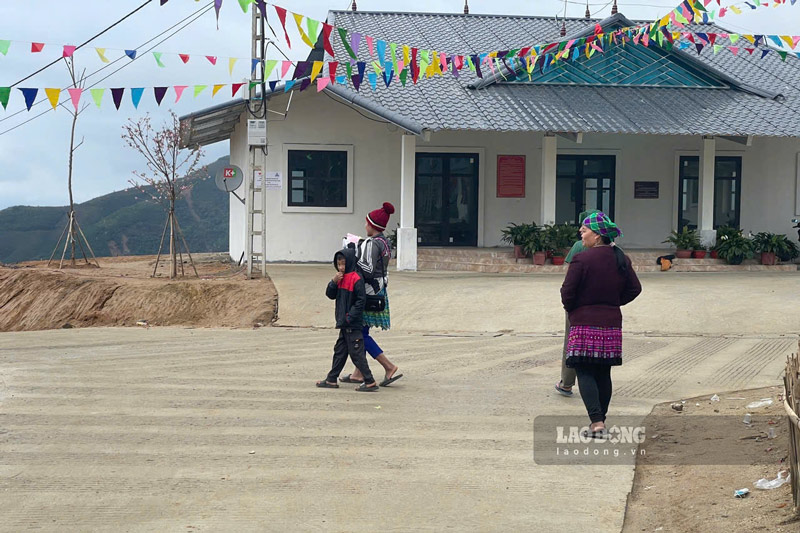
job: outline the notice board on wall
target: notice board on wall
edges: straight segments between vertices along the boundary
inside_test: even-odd
[[[634,199],[659,199],[659,181],[634,181]]]
[[[525,198],[525,193],[526,163],[526,159],[524,155],[498,155],[497,160],[497,198]]]

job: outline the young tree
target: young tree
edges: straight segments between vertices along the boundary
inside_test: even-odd
[[[84,243],[98,266],[97,260],[89,243],[79,226],[74,207],[74,200],[72,186],[74,153],[83,143],[83,139],[76,147],[75,142],[76,125],[79,116],[89,105],[81,106],[77,103],[72,107],[62,102],[60,106],[68,110],[72,115],[72,119],[68,165],[68,177],[69,207],[67,224],[58,241],[47,265],[49,265],[60,245],[61,239],[67,236],[61,258],[59,268],[62,268],[67,250],[70,249],[70,264],[75,267],[76,257],[76,242],[80,248],[85,262],[90,264],[84,248]],[[85,87],[85,70],[78,76],[75,69],[74,57],[64,58],[71,80],[70,95],[76,94],[78,99],[74,102],[80,102],[80,95]]]
[[[170,117],[159,130],[154,130],[149,114],[137,120],[130,119],[123,127],[124,132],[122,137],[128,146],[141,154],[145,158],[148,172],[133,171],[134,179],[128,180],[143,193],[150,196],[152,200],[163,205],[168,212],[167,220],[162,235],[153,275],[156,275],[166,234],[169,229],[170,279],[177,277],[177,256],[181,254],[181,274],[184,275],[182,255],[179,248],[182,244],[197,275],[185,238],[175,215],[175,204],[177,199],[193,186],[184,179],[203,170],[199,162],[204,153],[198,147],[182,150],[180,144],[182,131],[180,121],[174,113],[170,111]],[[180,236],[180,244],[176,241]]]

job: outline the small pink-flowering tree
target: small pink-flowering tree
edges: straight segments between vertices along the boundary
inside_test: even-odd
[[[199,147],[181,149],[181,124],[174,112],[170,112],[170,119],[165,122],[161,129],[154,129],[149,114],[137,120],[130,119],[123,127],[123,139],[129,147],[137,151],[145,158],[148,172],[133,171],[134,178],[128,181],[143,194],[149,196],[151,200],[164,206],[168,213],[166,223],[163,230],[153,274],[155,276],[158,268],[166,234],[169,229],[170,279],[174,279],[177,275],[178,254],[181,255],[181,274],[184,275],[182,254],[179,249],[182,244],[197,275],[185,238],[175,215],[175,204],[182,194],[191,189],[192,185],[186,178],[205,170],[200,164],[203,153]]]

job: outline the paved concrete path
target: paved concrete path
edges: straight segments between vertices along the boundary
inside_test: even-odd
[[[532,455],[532,423],[539,414],[585,414],[580,398],[557,397],[552,388],[558,372],[561,337],[546,335],[446,335],[391,331],[378,337],[407,377],[375,394],[359,394],[348,388],[321,391],[312,385],[327,372],[335,331],[295,328],[268,328],[252,331],[161,328],[65,330],[0,334],[0,531],[358,531],[557,531],[567,524],[572,531],[620,531],[633,474],[632,466],[559,467],[535,465]],[[796,337],[675,337],[628,335],[625,340],[625,365],[616,371],[612,413],[645,415],[656,401],[702,393],[776,384],[786,354],[798,346]]]
[[[800,331],[800,272],[776,273],[747,272],[741,273],[659,273],[640,274],[644,290],[641,296],[623,310],[625,332],[715,335],[757,333],[779,334]],[[564,276],[560,274],[486,274],[439,272],[395,272],[390,275],[390,297],[393,327],[409,331],[562,332],[564,322],[559,291]],[[320,304],[326,282],[332,275],[333,265],[270,265],[269,271],[279,293],[279,324],[329,327],[332,312],[330,305]]]

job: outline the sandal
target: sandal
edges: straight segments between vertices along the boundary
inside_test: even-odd
[[[581,433],[581,437],[585,438],[600,439],[604,439],[608,437],[608,433],[605,427],[601,429],[595,431],[589,430],[585,430]]]
[[[355,389],[356,391],[361,392],[377,392],[379,389],[379,385],[375,384],[372,386],[368,386],[364,383],[363,382],[360,386]]]
[[[568,397],[574,396],[573,395],[572,386],[568,389],[561,386],[562,382],[560,380],[555,386],[556,391],[562,395]]]
[[[339,378],[340,383],[341,382],[348,383],[359,384],[363,383],[363,380],[356,380],[351,378],[352,374],[348,374],[344,376]]]
[[[379,385],[379,386],[384,387],[389,385],[394,382],[403,377],[403,374],[395,372],[397,373],[390,378],[386,377]]]
[[[328,380],[324,380],[316,383],[316,387],[321,388],[339,389],[339,384],[332,384],[328,382],[326,381]]]

